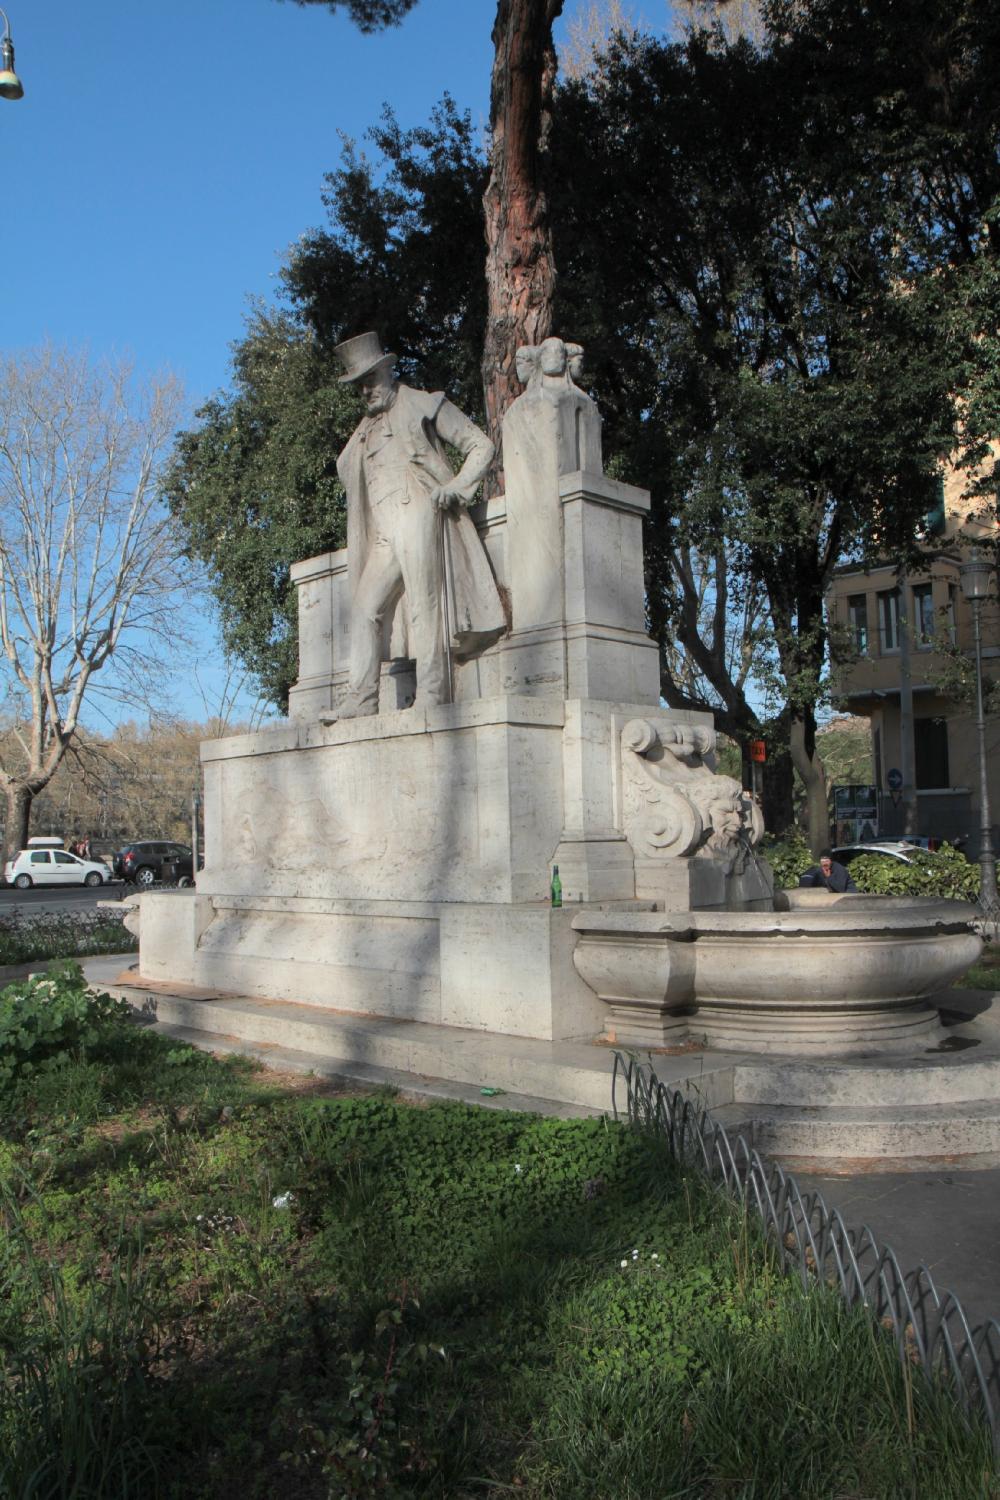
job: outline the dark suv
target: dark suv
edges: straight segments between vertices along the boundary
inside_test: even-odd
[[[182,844],[163,840],[159,841],[143,841],[126,844],[113,855],[113,872],[116,877],[145,888],[163,879],[163,863],[177,861],[181,866],[181,872],[190,872],[192,856],[191,847]]]

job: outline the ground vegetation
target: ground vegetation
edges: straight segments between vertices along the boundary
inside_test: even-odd
[[[276,1081],[135,1027],[106,999],[80,1013],[71,975],[61,975],[15,992],[27,1016],[54,1018],[44,1034],[32,1024],[0,1083],[0,1486],[9,1494],[182,1497],[186,1500],[471,1495],[487,1487],[542,1500],[683,1494],[874,1494],[896,1500],[921,1492],[956,1500],[996,1495],[988,1439],[924,1382],[862,1309],[848,1316],[830,1292],[784,1277],[747,1219],[709,1187],[674,1170],[646,1138],[604,1119],[563,1121],[447,1103],[418,1108],[387,1095],[329,1098],[317,1080]]]

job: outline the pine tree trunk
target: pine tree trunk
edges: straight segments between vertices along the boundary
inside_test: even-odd
[[[16,857],[17,853],[27,845],[31,807],[34,794],[30,788],[22,783],[14,783],[5,787],[6,807],[3,860],[4,864]]]
[[[555,271],[547,198],[544,189],[544,162],[556,65],[551,26],[563,9],[563,0],[499,0],[493,34],[495,52],[491,90],[491,176],[484,197],[487,251],[486,270],[488,302],[483,377],[488,432],[499,450],[502,417],[508,405],[521,393],[514,366],[519,345],[540,343],[551,334]],[[501,479],[497,463],[489,488],[495,493]]]

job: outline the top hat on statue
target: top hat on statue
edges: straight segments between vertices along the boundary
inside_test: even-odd
[[[339,378],[340,383],[356,382],[382,364],[395,364],[396,354],[383,352],[378,334],[374,332],[366,332],[336,346],[334,351],[346,372]]]

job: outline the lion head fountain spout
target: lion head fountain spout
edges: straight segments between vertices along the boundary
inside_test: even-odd
[[[672,902],[685,897],[685,905],[699,909],[769,910],[772,903],[773,880],[769,868],[756,856],[755,848],[763,834],[763,818],[755,800],[733,779],[714,770],[715,731],[703,725],[679,723],[655,726],[642,718],[627,722],[621,736],[623,829],[636,857],[636,896]]]

